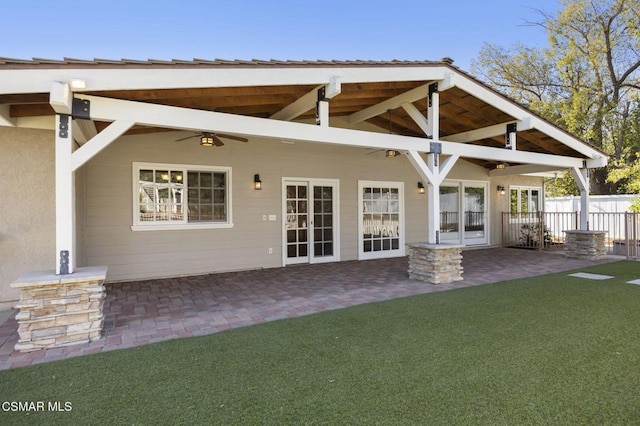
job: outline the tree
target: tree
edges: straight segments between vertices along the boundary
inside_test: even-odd
[[[610,169],[627,166],[640,145],[640,0],[560,0],[564,8],[555,16],[538,9],[542,21],[528,24],[539,26],[547,31],[549,46],[544,48],[534,48],[518,45],[507,48],[486,44],[471,67],[474,73],[487,82],[541,115],[557,123],[570,132],[600,148],[612,157],[611,166],[591,173],[591,188],[594,193],[616,193],[620,180],[606,179]]]
[[[625,187],[627,193],[640,194],[640,154],[636,154],[636,160],[628,166],[615,168],[609,174],[608,179],[615,182],[620,183]],[[629,209],[640,213],[640,198],[636,198]]]

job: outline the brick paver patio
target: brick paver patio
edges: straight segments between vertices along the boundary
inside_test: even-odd
[[[18,339],[15,313],[0,326],[0,369],[8,369],[94,353],[138,346],[170,339],[212,334],[223,330],[367,303],[426,293],[453,289],[580,268],[594,264],[618,260],[613,258],[596,261],[568,259],[560,254],[513,249],[484,249],[463,251],[464,280],[453,284],[433,285],[409,279],[407,275],[407,258],[400,258],[297,266],[284,268],[217,274],[178,278],[107,284],[104,337],[98,341],[61,348],[22,353],[12,350]]]

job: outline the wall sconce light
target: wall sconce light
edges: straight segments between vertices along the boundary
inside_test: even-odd
[[[387,158],[391,158],[395,157],[400,154],[399,151],[393,150],[387,150],[385,151],[385,155]]]
[[[417,184],[417,193],[420,194],[425,194],[425,188],[422,182],[420,180]]]
[[[214,144],[214,138],[212,134],[210,133],[203,133],[200,138],[200,145],[204,147],[212,147]]]
[[[497,191],[498,189],[500,195],[505,195],[506,193],[504,185],[498,185],[497,187]]]
[[[255,174],[254,177],[254,189],[257,190],[261,190],[262,188],[262,182],[260,179],[260,178],[259,174]]]

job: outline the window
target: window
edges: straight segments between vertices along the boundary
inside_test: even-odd
[[[542,190],[538,187],[510,187],[510,211],[512,218],[529,216],[527,215],[541,211],[541,198]]]
[[[223,228],[232,226],[230,197],[231,169],[220,167],[133,163],[133,191],[134,195],[133,230],[189,229],[198,228]]]

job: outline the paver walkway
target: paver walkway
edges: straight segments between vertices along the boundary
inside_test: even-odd
[[[524,277],[563,271],[616,260],[612,258],[596,261],[568,259],[560,254],[513,249],[485,249],[463,251],[464,281],[434,286],[407,277],[407,258],[401,258],[309,265],[263,270],[217,274],[167,279],[107,284],[104,337],[98,341],[66,347],[23,353],[12,350],[18,339],[15,313],[0,326],[0,370],[24,366],[94,353],[137,346],[169,339],[205,335],[232,328],[367,303],[426,293],[453,289]]]

